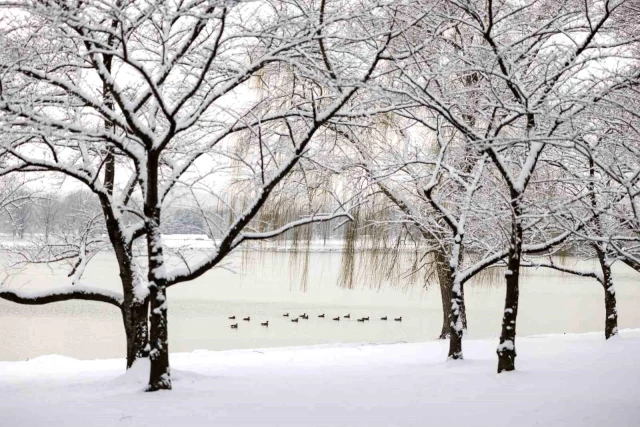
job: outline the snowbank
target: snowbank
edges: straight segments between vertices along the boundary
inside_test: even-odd
[[[464,348],[466,359],[460,362],[445,362],[446,342],[405,343],[388,345],[338,345],[260,350],[200,351],[171,355],[174,372],[174,391],[149,394],[142,392],[148,372],[145,362],[122,375],[123,360],[80,361],[58,356],[45,356],[26,362],[0,362],[0,426],[13,426],[268,426],[476,426],[637,426],[640,421],[640,365],[636,362],[640,349],[640,330],[624,330],[620,338],[605,342],[602,333],[540,336],[518,339],[517,372],[496,375],[495,340],[467,341]]]

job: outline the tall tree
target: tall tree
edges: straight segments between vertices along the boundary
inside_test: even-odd
[[[510,219],[508,248],[506,258],[506,295],[498,357],[498,373],[515,369],[515,343],[519,297],[519,267],[525,247],[549,247],[562,234],[559,230],[537,233],[542,220],[551,213],[566,220],[559,212],[566,211],[567,202],[535,199],[541,193],[541,182],[536,177],[552,165],[556,150],[569,150],[576,141],[575,122],[587,112],[586,105],[603,102],[619,84],[635,77],[626,70],[603,68],[598,65],[606,58],[617,58],[619,46],[635,43],[635,40],[607,40],[624,1],[584,2],[550,2],[533,0],[524,2],[471,1],[467,2],[447,1],[443,8],[435,11],[433,17],[437,28],[446,28],[461,35],[458,40],[442,36],[442,55],[430,46],[417,45],[410,52],[396,54],[399,77],[392,91],[431,110],[461,133],[474,152],[487,154],[502,182]],[[469,86],[450,84],[472,74],[478,80]],[[578,198],[587,197],[585,191]]]
[[[6,129],[16,136],[3,144],[4,156],[11,160],[4,172],[42,170],[64,174],[84,183],[102,202],[112,245],[129,250],[137,239],[146,237],[146,281],[143,286],[124,286],[124,300],[139,297],[150,306],[149,353],[151,364],[149,391],[171,388],[168,345],[167,288],[194,279],[215,267],[243,242],[274,237],[296,227],[349,215],[341,209],[328,213],[309,212],[308,216],[262,232],[249,231],[271,195],[281,191],[290,173],[303,169],[307,159],[320,150],[325,140],[315,135],[375,72],[388,43],[403,32],[393,26],[393,8],[376,2],[361,4],[338,2],[320,7],[312,1],[214,2],[201,3],[131,2],[90,2],[74,5],[51,2],[16,6],[16,24],[3,35],[3,47],[12,59],[1,64],[3,93],[0,103]],[[209,255],[174,269],[167,263],[161,236],[163,206],[176,188],[198,181],[217,193],[239,175],[251,186],[232,203],[236,211]],[[265,90],[252,90],[252,81],[257,79]],[[269,79],[281,79],[273,87]],[[333,61],[329,70],[323,64]],[[117,164],[118,174],[111,172]]]

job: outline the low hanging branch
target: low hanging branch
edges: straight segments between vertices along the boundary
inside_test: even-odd
[[[43,305],[56,302],[75,300],[83,300],[108,303],[122,309],[123,298],[121,294],[97,288],[78,285],[61,287],[54,290],[40,291],[28,291],[17,289],[0,289],[0,298],[9,301],[25,305]]]

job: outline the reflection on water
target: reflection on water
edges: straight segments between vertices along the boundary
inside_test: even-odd
[[[301,345],[342,342],[387,342],[429,340],[438,336],[441,326],[440,296],[437,286],[425,290],[418,284],[408,287],[398,279],[379,287],[363,282],[352,290],[337,286],[341,257],[340,253],[310,253],[308,261],[308,276],[303,290],[301,276],[291,269],[291,253],[251,252],[243,262],[239,257],[231,262],[238,271],[234,273],[226,269],[217,269],[190,283],[181,284],[169,290],[169,319],[171,352],[205,349],[218,350],[222,349]],[[104,304],[85,302],[68,302],[36,307],[18,305],[0,300],[0,360],[22,360],[45,354],[61,354],[79,358],[109,358],[124,356],[124,334],[118,309]],[[528,271],[522,287],[518,332],[523,335],[604,330],[603,290],[595,281],[548,271]],[[468,307],[470,338],[493,337],[499,334],[504,295],[504,289],[500,280],[495,286],[469,284],[465,291]],[[640,327],[640,290],[634,272],[618,265],[615,272],[621,327]],[[87,271],[84,282],[89,285],[117,290],[119,286],[117,266],[112,256],[105,254],[95,259]],[[64,274],[40,266],[31,268],[13,281],[11,286],[38,289],[67,282]],[[293,316],[308,313],[309,319],[293,323],[281,315],[287,311]],[[335,322],[331,318],[349,313],[352,319]],[[379,320],[383,316],[404,318],[402,322]],[[356,317],[369,316],[370,322],[357,322]],[[228,326],[236,321],[240,324],[236,331]],[[266,320],[270,322],[268,328],[259,325]],[[232,322],[227,318],[233,315],[240,319]],[[245,316],[251,316],[251,322],[241,321]],[[323,313],[327,314],[324,319],[316,317]]]

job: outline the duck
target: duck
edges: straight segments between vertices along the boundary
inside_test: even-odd
[[[307,320],[309,319],[309,317],[306,313],[302,315],[301,318]]]
[[[296,323],[300,320],[297,318],[293,319],[291,319],[291,322],[296,322]]]
[[[325,318],[325,314],[320,314],[322,315],[318,315],[318,318]]]
[[[238,329],[238,324],[236,323],[237,324],[233,324],[229,325],[231,326],[231,329]]]
[[[359,322],[364,322],[365,320],[365,318],[361,318],[356,320]]]
[[[335,321],[339,321],[340,319],[340,317],[336,317],[332,319]]]
[[[362,319],[365,321],[369,321],[371,319],[368,317],[363,317]]]
[[[381,321],[382,320],[386,321],[387,320],[387,316],[383,316],[385,317],[381,317]]]
[[[285,313],[284,315],[283,313],[283,317],[289,317],[289,313]]]
[[[393,319],[396,321],[397,321],[401,322],[402,320],[402,316],[398,318]]]
[[[247,318],[243,318],[244,321],[250,321],[250,317],[245,317]]]
[[[264,326],[268,327],[269,325],[269,321],[267,321],[263,323],[260,324],[263,326]]]
[[[236,316],[231,316],[227,319],[231,320],[235,320],[236,318]]]
[[[345,317],[343,318],[350,319],[350,314],[348,314],[342,317]]]

